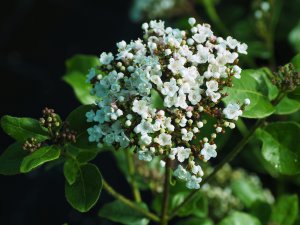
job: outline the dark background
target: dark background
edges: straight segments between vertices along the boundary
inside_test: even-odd
[[[77,53],[98,55],[103,51],[114,51],[116,42],[123,40],[127,41],[135,39],[141,35],[140,24],[132,23],[129,17],[129,12],[132,2],[128,0],[10,0],[6,1],[0,0],[0,116],[7,114],[37,118],[41,116],[41,109],[47,106],[53,108],[64,118],[75,108],[80,105],[76,99],[71,88],[61,79],[65,71],[64,61]],[[100,205],[112,199],[106,193],[102,194],[101,200],[89,213],[81,214],[72,209],[66,201],[64,195],[64,179],[61,166],[49,170],[42,168],[26,175],[9,176],[0,176],[0,225],[60,225],[67,222],[71,225],[98,225],[113,224],[107,221],[97,218],[96,213]],[[114,159],[108,154],[102,154],[96,162],[107,179],[115,188],[130,197],[130,192],[125,180],[112,163]],[[286,63],[294,54],[285,37],[276,41],[278,65]],[[0,130],[0,153],[13,141]],[[250,10],[249,1],[231,0],[232,6],[236,3],[245,4],[241,17],[247,14]],[[226,7],[226,0],[223,5],[219,6],[225,17],[235,12]],[[265,61],[258,61],[258,65],[263,65]],[[291,19],[288,24],[297,22]],[[282,16],[282,20],[290,20]],[[271,182],[267,186],[272,186]],[[286,27],[283,23],[282,27]]]
[[[131,23],[128,14],[131,2],[124,0],[14,0],[5,1],[1,0],[0,5],[0,116],[7,114],[21,116],[40,118],[41,109],[48,106],[53,108],[64,118],[75,108],[81,104],[76,100],[71,88],[60,79],[65,71],[65,60],[78,53],[99,55],[103,51],[111,51],[117,41],[134,39],[138,37],[140,30],[139,25]],[[86,214],[79,214],[69,206],[64,197],[64,178],[60,167],[48,171],[43,168],[27,175],[10,176],[0,176],[0,225],[60,225],[64,223],[85,225],[102,224],[112,224],[96,218],[96,214],[99,204],[90,212]],[[107,168],[111,162],[110,155],[104,155],[97,162],[106,177],[119,190],[128,195],[127,187],[120,173],[111,167]],[[11,139],[0,130],[0,153],[11,143]],[[107,195],[103,194],[101,203],[111,199]]]

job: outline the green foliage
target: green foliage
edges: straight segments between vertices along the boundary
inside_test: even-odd
[[[260,221],[256,218],[248,214],[240,212],[235,212],[230,215],[222,220],[218,225],[253,225],[261,225]]]
[[[59,158],[60,154],[60,149],[57,147],[53,145],[54,146],[48,146],[42,147],[24,158],[21,164],[20,170],[22,173],[26,173],[42,165],[47,162],[52,161]]]
[[[295,68],[299,73],[300,71],[300,54],[297,54],[291,61],[291,62],[295,67]]]
[[[201,218],[203,219],[199,218],[190,218],[192,219],[188,219],[177,222],[176,225],[213,225],[213,223],[210,219],[204,218],[206,219]]]
[[[277,172],[281,174],[288,175],[292,175],[296,174],[300,172],[300,147],[298,143],[299,139],[300,127],[297,123],[291,122],[276,122],[270,124],[264,128],[257,131],[257,137],[263,142],[262,149],[262,154],[264,158],[273,169]]]
[[[79,165],[76,180],[74,183],[70,184],[67,181],[65,184],[65,192],[67,200],[73,208],[81,212],[86,212],[90,210],[96,203],[99,198],[102,188],[102,177],[98,168],[94,165],[89,163],[87,164]],[[69,176],[68,181],[73,181]]]
[[[95,102],[95,98],[92,96],[90,94],[91,85],[86,82],[86,76],[91,68],[94,68],[99,65],[99,61],[97,57],[96,56],[88,55],[76,55],[71,58],[72,59],[67,60],[66,65],[67,69],[66,73],[63,78],[64,81],[70,85],[73,89],[78,100],[83,104],[91,104]]]
[[[106,204],[101,208],[99,212],[99,216],[110,220],[114,222],[115,222],[127,225],[147,225],[150,221],[144,217],[141,213],[134,211],[126,205],[123,203],[119,201],[115,201],[110,203]],[[142,203],[137,204],[143,209],[147,209],[147,208],[146,204]]]
[[[286,196],[281,196],[277,201],[272,210],[272,213],[270,221],[272,224],[276,224],[293,225],[295,222],[297,218],[298,214],[298,199],[297,195],[284,195]]]
[[[205,218],[208,214],[208,203],[206,197],[201,193],[199,193],[196,197],[192,199],[192,201],[178,212],[178,216],[181,217],[191,216],[192,215],[199,218]],[[185,191],[183,192],[179,192],[174,195],[171,199],[171,201],[170,208],[173,209],[177,206],[184,201],[184,199],[188,196],[189,192]]]
[[[162,98],[158,92],[156,90],[152,89],[151,92],[151,103],[152,107],[159,109],[163,109],[164,107],[164,103]]]
[[[247,105],[245,112],[243,113],[243,117],[250,118],[263,118],[268,116],[272,114],[275,110],[268,98],[269,97],[261,92],[261,88],[258,82],[254,77],[257,72],[256,70],[243,70],[241,75],[241,79],[234,79],[232,88],[226,88],[225,92],[229,94],[224,100],[227,105],[230,102],[236,102],[248,98],[250,99],[251,103],[248,107]]]
[[[265,202],[267,201],[265,196],[263,193],[263,189],[259,186],[249,180],[250,179],[245,178],[241,178],[241,179],[234,180],[231,185],[232,190],[233,192],[240,200],[245,206],[249,208],[253,206],[256,202]]]
[[[43,141],[48,139],[47,132],[46,130],[42,128],[40,124],[37,120],[29,118],[20,118],[9,116],[3,116],[1,119],[1,126],[4,131],[10,136],[16,140],[19,141],[25,141],[26,139],[34,137],[35,138],[39,141]]]
[[[20,173],[20,167],[24,157],[29,154],[24,150],[23,151],[22,146],[20,143],[16,142],[8,147],[2,154],[0,157],[0,174],[5,175],[15,175]]]
[[[66,160],[64,164],[64,168],[63,169],[65,178],[69,185],[71,185],[75,183],[77,176],[79,172],[79,167],[78,163],[75,159],[71,158],[70,158]]]
[[[289,34],[288,39],[289,37],[289,41],[293,47],[297,52],[300,52],[300,22],[298,22],[297,26],[295,26]]]
[[[109,148],[105,147],[101,149],[97,147],[96,143],[89,142],[88,137],[87,129],[93,125],[92,123],[88,123],[86,120],[86,116],[85,116],[88,111],[92,110],[93,106],[91,105],[82,105],[84,106],[80,106],[71,112],[65,120],[69,123],[70,129],[74,130],[77,134],[76,139],[76,143],[70,143],[65,146],[68,152],[78,159],[77,160],[81,163],[87,162],[95,158],[99,152],[107,149]]]

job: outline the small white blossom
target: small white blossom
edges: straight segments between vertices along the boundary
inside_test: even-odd
[[[107,65],[111,63],[111,62],[114,58],[112,54],[113,53],[109,53],[103,52],[100,56],[100,63],[104,65]]]
[[[172,136],[168,134],[162,133],[158,136],[158,137],[156,141],[159,145],[164,146],[171,145],[171,140]]]
[[[205,161],[208,161],[212,156],[213,158],[217,156],[216,147],[216,145],[214,144],[205,143],[203,149],[202,147],[201,153],[203,156]]]
[[[224,114],[227,119],[231,119],[235,120],[239,119],[237,118],[242,115],[242,111],[240,110],[240,106],[236,103],[229,103],[225,109],[223,111]]]

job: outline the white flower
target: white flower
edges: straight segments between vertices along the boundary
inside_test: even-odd
[[[192,140],[194,135],[193,136],[193,132],[187,132],[187,133],[182,135],[182,140],[187,141],[191,141]]]
[[[225,109],[223,109],[223,112],[226,118],[229,119],[237,120],[239,116],[243,115],[242,114],[242,110],[241,112],[240,107],[237,103],[229,103]]]
[[[156,141],[159,145],[164,146],[171,145],[171,140],[172,136],[168,134],[164,133],[161,133],[156,140]]]
[[[227,44],[231,49],[235,49],[239,44],[239,42],[235,39],[230,36],[228,36],[226,40]]]
[[[103,52],[100,56],[100,63],[104,65],[107,65],[111,63],[111,62],[114,58],[113,54],[109,52],[110,53]]]
[[[217,154],[216,150],[217,146],[214,144],[205,143],[203,149],[202,147],[201,153],[203,156],[205,161],[208,161],[212,156],[213,158],[217,156]]]
[[[148,161],[148,162],[152,160],[152,156],[151,152],[147,150],[142,150],[144,151],[138,151],[138,156],[139,160]]]
[[[177,96],[177,100],[175,104],[176,107],[179,107],[183,109],[186,109],[188,106],[186,102],[186,95],[184,94],[179,93],[178,98]]]
[[[149,114],[148,109],[148,103],[146,101],[142,100],[134,100],[132,108],[132,111],[137,113],[138,114],[142,116],[142,118],[147,118]]]
[[[144,134],[151,133],[153,132],[153,128],[152,124],[145,120],[143,120],[134,128],[134,132],[137,133],[141,133],[142,135]]]
[[[244,44],[239,44],[238,47],[238,52],[242,54],[247,54],[247,50],[248,48],[247,44],[243,43]]]
[[[186,186],[187,188],[192,189],[199,189],[200,187],[199,183],[203,180],[202,179],[201,177],[196,177],[194,174],[193,177],[192,175],[188,181],[187,180]]]
[[[139,144],[141,145],[145,145],[146,146],[150,145],[152,141],[152,137],[148,136],[147,134],[143,134],[140,139]]]
[[[170,82],[166,82],[163,84],[163,88],[161,89],[161,93],[164,95],[169,95],[167,96],[173,97],[179,89],[180,88],[176,85],[176,81],[173,77],[172,79],[171,77]]]
[[[216,102],[220,99],[221,95],[220,93],[212,92],[206,92],[207,96],[211,97],[211,100],[214,102]]]
[[[207,37],[206,34],[200,33],[196,33],[198,34],[193,35],[193,39],[198,43],[202,43],[205,42]]]
[[[175,171],[174,171],[173,175],[176,177],[177,177],[182,180],[187,181],[190,179],[191,175],[189,172],[180,165],[179,165]]]
[[[203,176],[204,174],[204,173],[200,165],[195,166],[197,165],[193,165],[192,169],[192,173],[196,175]]]
[[[169,154],[169,158],[172,160],[174,160],[178,152],[178,148],[171,148],[171,150]]]
[[[232,69],[233,71],[234,77],[238,79],[242,78],[241,77],[240,75],[242,70],[241,69],[239,66],[235,65],[234,65]]]
[[[168,69],[172,71],[173,74],[177,74],[181,72],[180,71],[184,68],[184,64],[186,63],[186,59],[183,57],[178,58],[180,59],[175,60],[174,58],[170,58],[169,62]]]
[[[179,162],[183,162],[186,159],[188,159],[191,153],[191,149],[190,148],[178,147],[177,150],[177,157]]]
[[[208,92],[214,92],[218,90],[218,82],[215,80],[211,80],[207,82],[206,81],[207,91]]]
[[[189,93],[188,98],[192,105],[195,105],[202,99],[200,89],[195,89],[197,90],[193,90]]]

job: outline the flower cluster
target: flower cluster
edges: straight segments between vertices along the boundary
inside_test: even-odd
[[[166,160],[175,160],[179,163],[173,175],[186,182],[186,186],[191,189],[199,189],[203,173],[199,161],[205,162],[217,156],[215,140],[218,134],[224,133],[227,127],[233,129],[237,120],[245,106],[250,103],[249,99],[245,100],[243,104],[233,102],[224,107],[222,100],[227,95],[223,88],[232,86],[232,80],[240,78],[241,68],[237,66],[239,53],[246,54],[247,46],[230,37],[224,39],[214,35],[208,24],[196,24],[195,18],[190,18],[189,23],[192,27],[187,31],[165,27],[164,21],[153,21],[143,24],[142,28],[145,32],[143,40],[139,39],[128,43],[124,41],[117,43],[118,54],[104,53],[100,54],[100,75],[95,69],[91,69],[87,79],[93,86],[91,93],[98,98],[96,109],[87,113],[87,121],[95,124],[88,129],[89,141],[104,144],[112,145],[118,148],[125,148],[130,145],[134,146],[140,160],[151,161],[154,156],[162,157],[161,165],[164,166]],[[209,135],[201,134],[208,128],[208,121],[213,121],[214,132]]]

